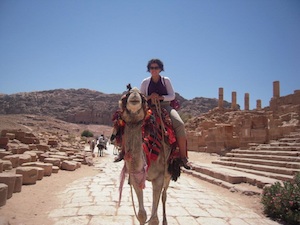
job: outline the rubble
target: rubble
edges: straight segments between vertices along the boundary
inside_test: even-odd
[[[25,132],[19,129],[3,129],[0,134],[0,206],[6,205],[6,200],[13,197],[13,193],[21,192],[22,185],[33,185],[42,180],[46,176],[52,176],[53,173],[58,174],[60,169],[70,171],[74,171],[82,166],[80,164],[88,165],[92,165],[93,157],[92,153],[84,150],[85,142],[77,143],[78,142],[70,143],[68,141],[68,137],[56,136],[50,133],[45,132],[38,134],[31,132]]]

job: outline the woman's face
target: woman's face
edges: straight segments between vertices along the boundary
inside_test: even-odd
[[[154,63],[150,64],[150,72],[152,76],[159,75],[159,74],[161,70],[157,63]]]

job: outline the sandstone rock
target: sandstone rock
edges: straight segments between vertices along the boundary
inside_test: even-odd
[[[12,164],[11,161],[7,160],[0,160],[2,162],[3,166],[3,171],[12,170],[13,166],[12,168]]]
[[[8,155],[12,155],[12,153],[8,151],[4,150],[3,152],[1,149],[0,154],[0,159],[3,159],[3,157]]]
[[[7,198],[8,200],[7,194],[8,196],[8,185],[7,185],[4,183],[0,183],[0,207],[4,206],[6,203]]]
[[[0,173],[0,183],[3,183],[7,185],[8,186],[7,199],[11,198],[12,197],[15,186],[16,177],[15,174],[7,173]]]
[[[29,149],[28,145],[23,146],[25,145],[20,145],[19,149],[19,153],[17,154],[22,154],[26,152],[26,151],[30,151],[30,147]]]
[[[44,151],[36,150],[34,150],[30,151],[36,153],[37,157],[39,158],[42,153],[43,155]]]
[[[46,153],[40,154],[38,157],[41,162],[45,162],[44,161],[45,158],[49,158],[50,156],[50,155],[47,151]]]
[[[53,155],[49,155],[49,157],[57,159],[59,159],[61,162],[65,160],[70,160],[70,158],[66,156],[51,154]]]
[[[16,170],[16,174],[21,174],[23,175],[23,179],[22,183],[26,185],[29,184],[35,184],[38,178],[38,169],[35,167],[28,167],[30,166],[25,167],[21,166],[23,167],[17,167]]]
[[[7,145],[9,140],[7,137],[0,137],[0,148],[6,148]]]
[[[16,177],[16,179],[13,193],[21,192],[22,188],[23,180],[23,175],[19,174],[14,174]]]
[[[6,135],[7,139],[8,137],[10,141],[11,140],[15,139],[15,134],[13,133],[6,133],[5,137]]]
[[[89,156],[85,158],[85,163],[89,166],[90,166],[94,165],[93,158]]]
[[[31,158],[31,162],[33,162],[37,161],[37,153],[33,151],[28,151],[24,152],[25,155],[29,155]]]
[[[52,173],[52,166],[54,166],[50,163],[36,162],[27,162],[29,163],[24,163],[23,162],[22,167],[28,167],[26,166],[33,167],[39,167],[44,169],[44,176],[50,176]]]
[[[56,158],[45,158],[44,161],[46,163],[50,163],[54,166],[60,167],[61,161],[60,159]]]
[[[52,173],[58,173],[60,168],[57,166],[53,166],[52,169]]]
[[[17,154],[18,157],[19,155],[19,165],[23,165],[22,164],[27,162],[31,162],[31,156],[27,154]]]
[[[50,146],[49,146],[45,144],[37,144],[36,146],[38,150],[43,151],[45,152],[50,150]]]
[[[36,144],[29,144],[28,146],[30,150],[37,150],[37,148]]]
[[[77,169],[78,166],[76,162],[70,161],[64,160],[66,161],[63,161],[61,165],[61,169],[69,171],[73,171]]]
[[[49,139],[47,144],[51,146],[51,147],[55,147],[58,146],[58,141],[52,138],[50,139]]]
[[[12,167],[15,168],[18,166],[19,166],[19,156],[17,155],[6,155],[8,156],[4,156],[3,159],[4,160],[8,160],[12,163]]]

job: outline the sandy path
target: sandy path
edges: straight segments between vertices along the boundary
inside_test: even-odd
[[[40,225],[45,224],[50,224],[54,223],[48,219],[48,213],[53,209],[57,208],[57,204],[61,204],[60,203],[56,195],[66,189],[67,185],[78,179],[88,176],[93,176],[99,173],[99,171],[94,169],[94,167],[90,167],[82,164],[82,167],[74,171],[66,171],[60,170],[58,174],[53,174],[49,177],[45,177],[34,185],[23,185],[21,193],[14,193],[12,198],[8,199],[5,206],[0,208],[0,216],[4,216],[9,219],[11,225],[27,225],[38,224]]]

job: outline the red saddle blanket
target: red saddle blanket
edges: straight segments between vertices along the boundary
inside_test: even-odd
[[[145,153],[147,157],[147,161],[148,167],[151,163],[151,161],[155,161],[160,153],[162,146],[162,141],[165,141],[171,147],[171,151],[170,158],[175,158],[179,157],[178,151],[176,151],[177,144],[176,139],[175,132],[174,132],[171,119],[166,109],[162,108],[161,116],[153,109],[149,108],[146,113],[142,127],[143,144],[143,148]],[[122,137],[124,132],[125,122],[121,116],[122,112],[118,109],[113,116],[114,129],[117,131],[116,135],[116,139],[117,145],[122,146]],[[161,139],[164,138],[164,140]]]

